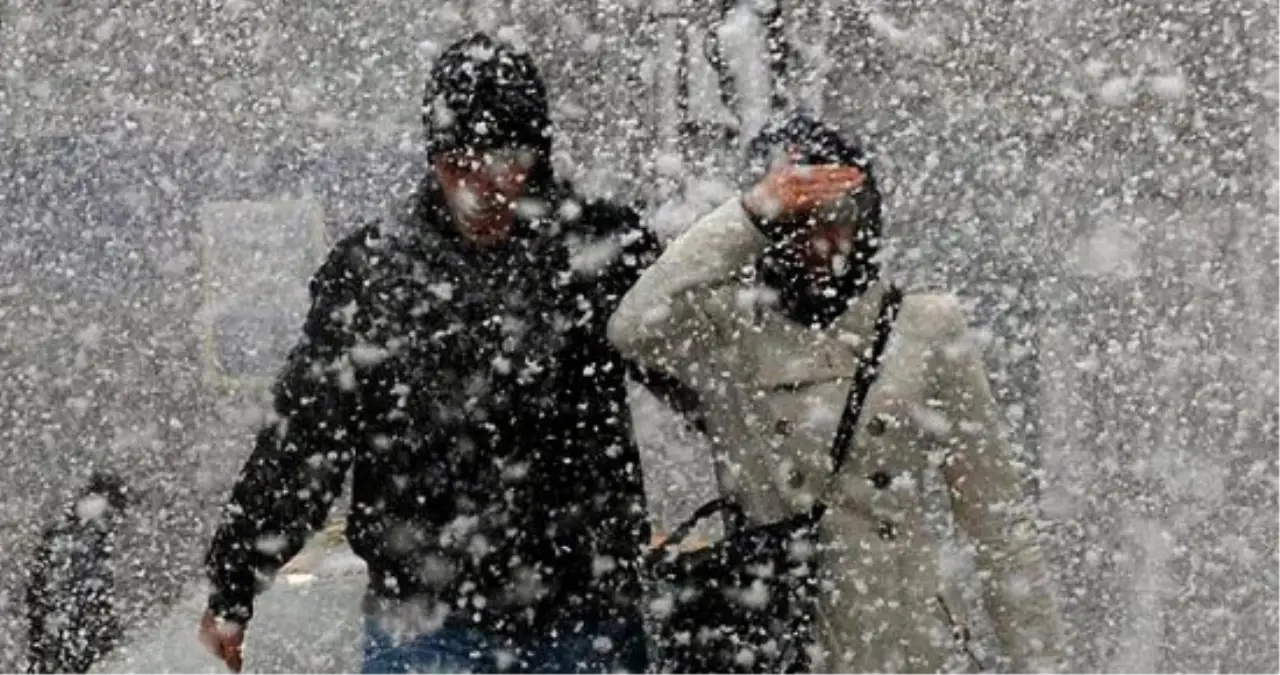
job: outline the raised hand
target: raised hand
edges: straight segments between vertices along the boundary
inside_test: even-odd
[[[844,195],[860,187],[866,179],[865,173],[857,167],[836,165],[806,165],[784,164],[773,169],[743,196],[742,204],[748,212],[759,218],[774,219],[806,213],[835,202]]]

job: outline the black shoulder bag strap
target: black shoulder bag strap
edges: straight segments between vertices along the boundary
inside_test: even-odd
[[[865,398],[878,373],[878,369],[902,300],[901,290],[889,283],[883,293],[875,326],[875,336],[869,351],[860,360],[830,450],[832,461],[832,476],[839,472],[847,456]],[[672,531],[659,549],[680,543],[698,523],[720,512],[726,512],[730,518],[726,524],[730,532],[746,527],[746,518],[742,508],[731,497],[721,497],[705,504],[696,510],[694,514]],[[819,499],[809,513],[809,521],[815,524],[825,512],[827,504]]]
[[[897,319],[897,311],[902,304],[902,292],[891,283],[884,290],[876,321],[876,336],[868,349],[858,361],[858,370],[854,375],[854,381],[849,388],[849,397],[845,402],[845,409],[836,428],[836,438],[831,441],[831,475],[834,479],[849,457],[849,448],[854,438],[867,396],[876,380],[888,338],[893,331],[893,320]],[[807,612],[800,612],[791,619],[790,631],[801,643],[813,638],[813,617]],[[817,533],[818,522],[827,511],[827,502],[819,499],[809,511],[805,526],[812,533]],[[809,671],[809,655],[802,650],[796,652],[786,671],[786,675],[799,675]]]
[[[860,360],[830,450],[832,465],[832,475],[838,474],[847,458],[866,397],[878,374],[880,363],[902,300],[901,290],[890,283],[883,293],[875,326],[874,342]],[[815,523],[825,513],[826,503],[820,499],[811,510],[811,518]]]

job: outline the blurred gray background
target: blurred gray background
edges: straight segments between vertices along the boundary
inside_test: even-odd
[[[658,232],[670,237],[730,192],[735,148],[713,129],[682,138],[680,122],[728,120],[700,45],[719,10],[707,0],[380,2],[220,2],[10,0],[0,4],[0,216],[6,229],[0,244],[0,551],[0,671],[22,666],[21,588],[35,532],[60,510],[94,467],[126,473],[141,498],[123,545],[123,613],[134,626],[156,621],[198,574],[199,554],[260,417],[263,388],[296,333],[307,277],[328,243],[405,195],[422,171],[418,105],[431,59],[450,41],[482,28],[528,47],[549,79],[560,135],[558,165],[586,191],[641,203]],[[992,380],[1045,520],[1046,541],[1069,626],[1071,664],[1081,672],[1278,671],[1277,651],[1277,70],[1276,5],[1262,0],[849,1],[779,0],[796,55],[788,88],[798,98],[873,146],[888,201],[891,272],[911,284],[946,285],[972,298],[975,324],[990,341]],[[636,394],[655,520],[669,525],[713,491],[704,447],[640,392]],[[764,109],[757,19],[738,10],[721,29],[743,95],[735,112],[750,131]],[[676,107],[680,72],[688,71],[688,120]],[[680,35],[690,44],[688,68],[679,68]]]

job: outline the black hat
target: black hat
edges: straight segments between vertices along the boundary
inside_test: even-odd
[[[423,105],[429,156],[463,147],[478,150],[509,147],[530,147],[541,157],[549,157],[551,148],[550,123],[545,86],[531,58],[482,33],[477,33],[448,47],[434,65]]]

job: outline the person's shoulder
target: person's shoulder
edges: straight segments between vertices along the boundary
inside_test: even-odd
[[[569,231],[593,236],[626,235],[633,232],[642,232],[643,228],[638,209],[634,206],[621,201],[598,198],[590,199],[572,194],[560,200],[557,211],[559,218]]]
[[[918,339],[936,343],[947,343],[955,341],[967,331],[967,319],[961,297],[943,288],[919,288],[904,290],[897,321],[897,329]]]
[[[353,230],[339,237],[330,250],[330,258],[345,256],[366,256],[377,255],[397,246],[396,228],[388,226],[383,219],[374,219],[360,224]]]
[[[561,199],[558,215],[570,244],[574,269],[582,273],[584,265],[596,274],[603,273],[618,277],[618,282],[630,285],[642,270],[652,264],[661,252],[661,245],[657,238],[644,224],[636,207],[621,201],[602,199],[585,199],[578,197]]]
[[[554,217],[568,234],[603,236],[641,226],[638,204],[631,204],[615,196],[592,195],[582,191],[572,181],[557,177],[546,195],[554,210]]]
[[[387,225],[385,220],[378,219],[359,224],[355,229],[340,236],[330,248],[325,261],[313,277],[316,282],[326,284],[346,282],[350,283],[369,278],[379,264],[389,253],[402,247],[395,228]]]

